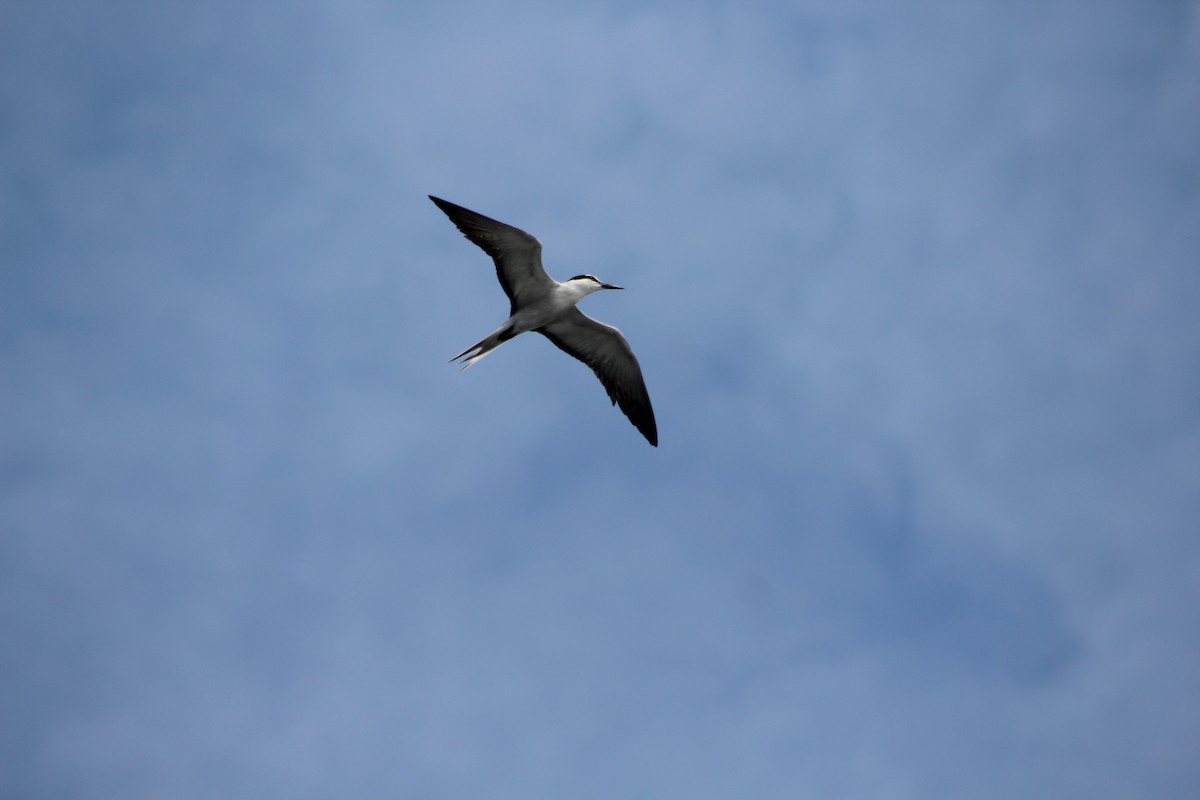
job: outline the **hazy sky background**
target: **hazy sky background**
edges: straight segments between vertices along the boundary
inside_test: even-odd
[[[899,798],[1196,798],[1200,793],[1200,11],[1198,2],[675,3],[112,2],[0,2],[0,796],[7,798]],[[662,447],[649,448],[588,371],[540,337],[520,337],[460,377],[445,360],[498,326],[508,308],[489,261],[425,198],[430,192],[538,235],[552,276],[592,273],[628,289],[584,300],[587,313],[622,328],[640,357],[657,414]]]

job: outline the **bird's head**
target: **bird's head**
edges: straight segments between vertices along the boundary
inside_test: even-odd
[[[602,282],[593,276],[584,274],[575,276],[566,282],[581,289],[585,295],[597,291],[605,289],[618,290],[624,288]]]

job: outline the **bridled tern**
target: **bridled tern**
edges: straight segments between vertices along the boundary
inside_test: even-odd
[[[587,317],[575,305],[584,297],[598,290],[623,288],[601,282],[591,275],[579,275],[561,283],[550,278],[544,270],[541,259],[542,245],[536,238],[521,230],[436,197],[429,196],[469,240],[481,248],[494,260],[499,281],[510,301],[510,316],[501,327],[451,360],[463,359],[464,370],[508,340],[528,331],[540,332],[560,349],[589,366],[600,380],[613,404],[618,405],[632,423],[653,446],[657,447],[657,431],[652,407],[637,359],[620,330]]]

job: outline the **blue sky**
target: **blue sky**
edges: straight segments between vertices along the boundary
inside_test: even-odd
[[[1194,2],[722,3],[105,3],[13,1],[0,5],[0,775],[0,796],[30,798],[490,797],[1185,798],[1200,791],[1200,203],[1200,5]],[[445,360],[498,326],[508,307],[489,263],[425,197],[432,193],[526,229],[541,239],[552,276],[591,273],[628,289],[586,299],[587,313],[622,328],[639,355],[657,414],[661,448],[652,449],[609,403],[591,373],[539,337],[520,337],[462,376]]]

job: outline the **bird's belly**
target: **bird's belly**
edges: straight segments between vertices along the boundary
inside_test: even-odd
[[[535,330],[548,324],[573,307],[574,303],[555,302],[553,298],[548,297],[546,301],[519,309],[511,318],[514,328],[521,332]]]

